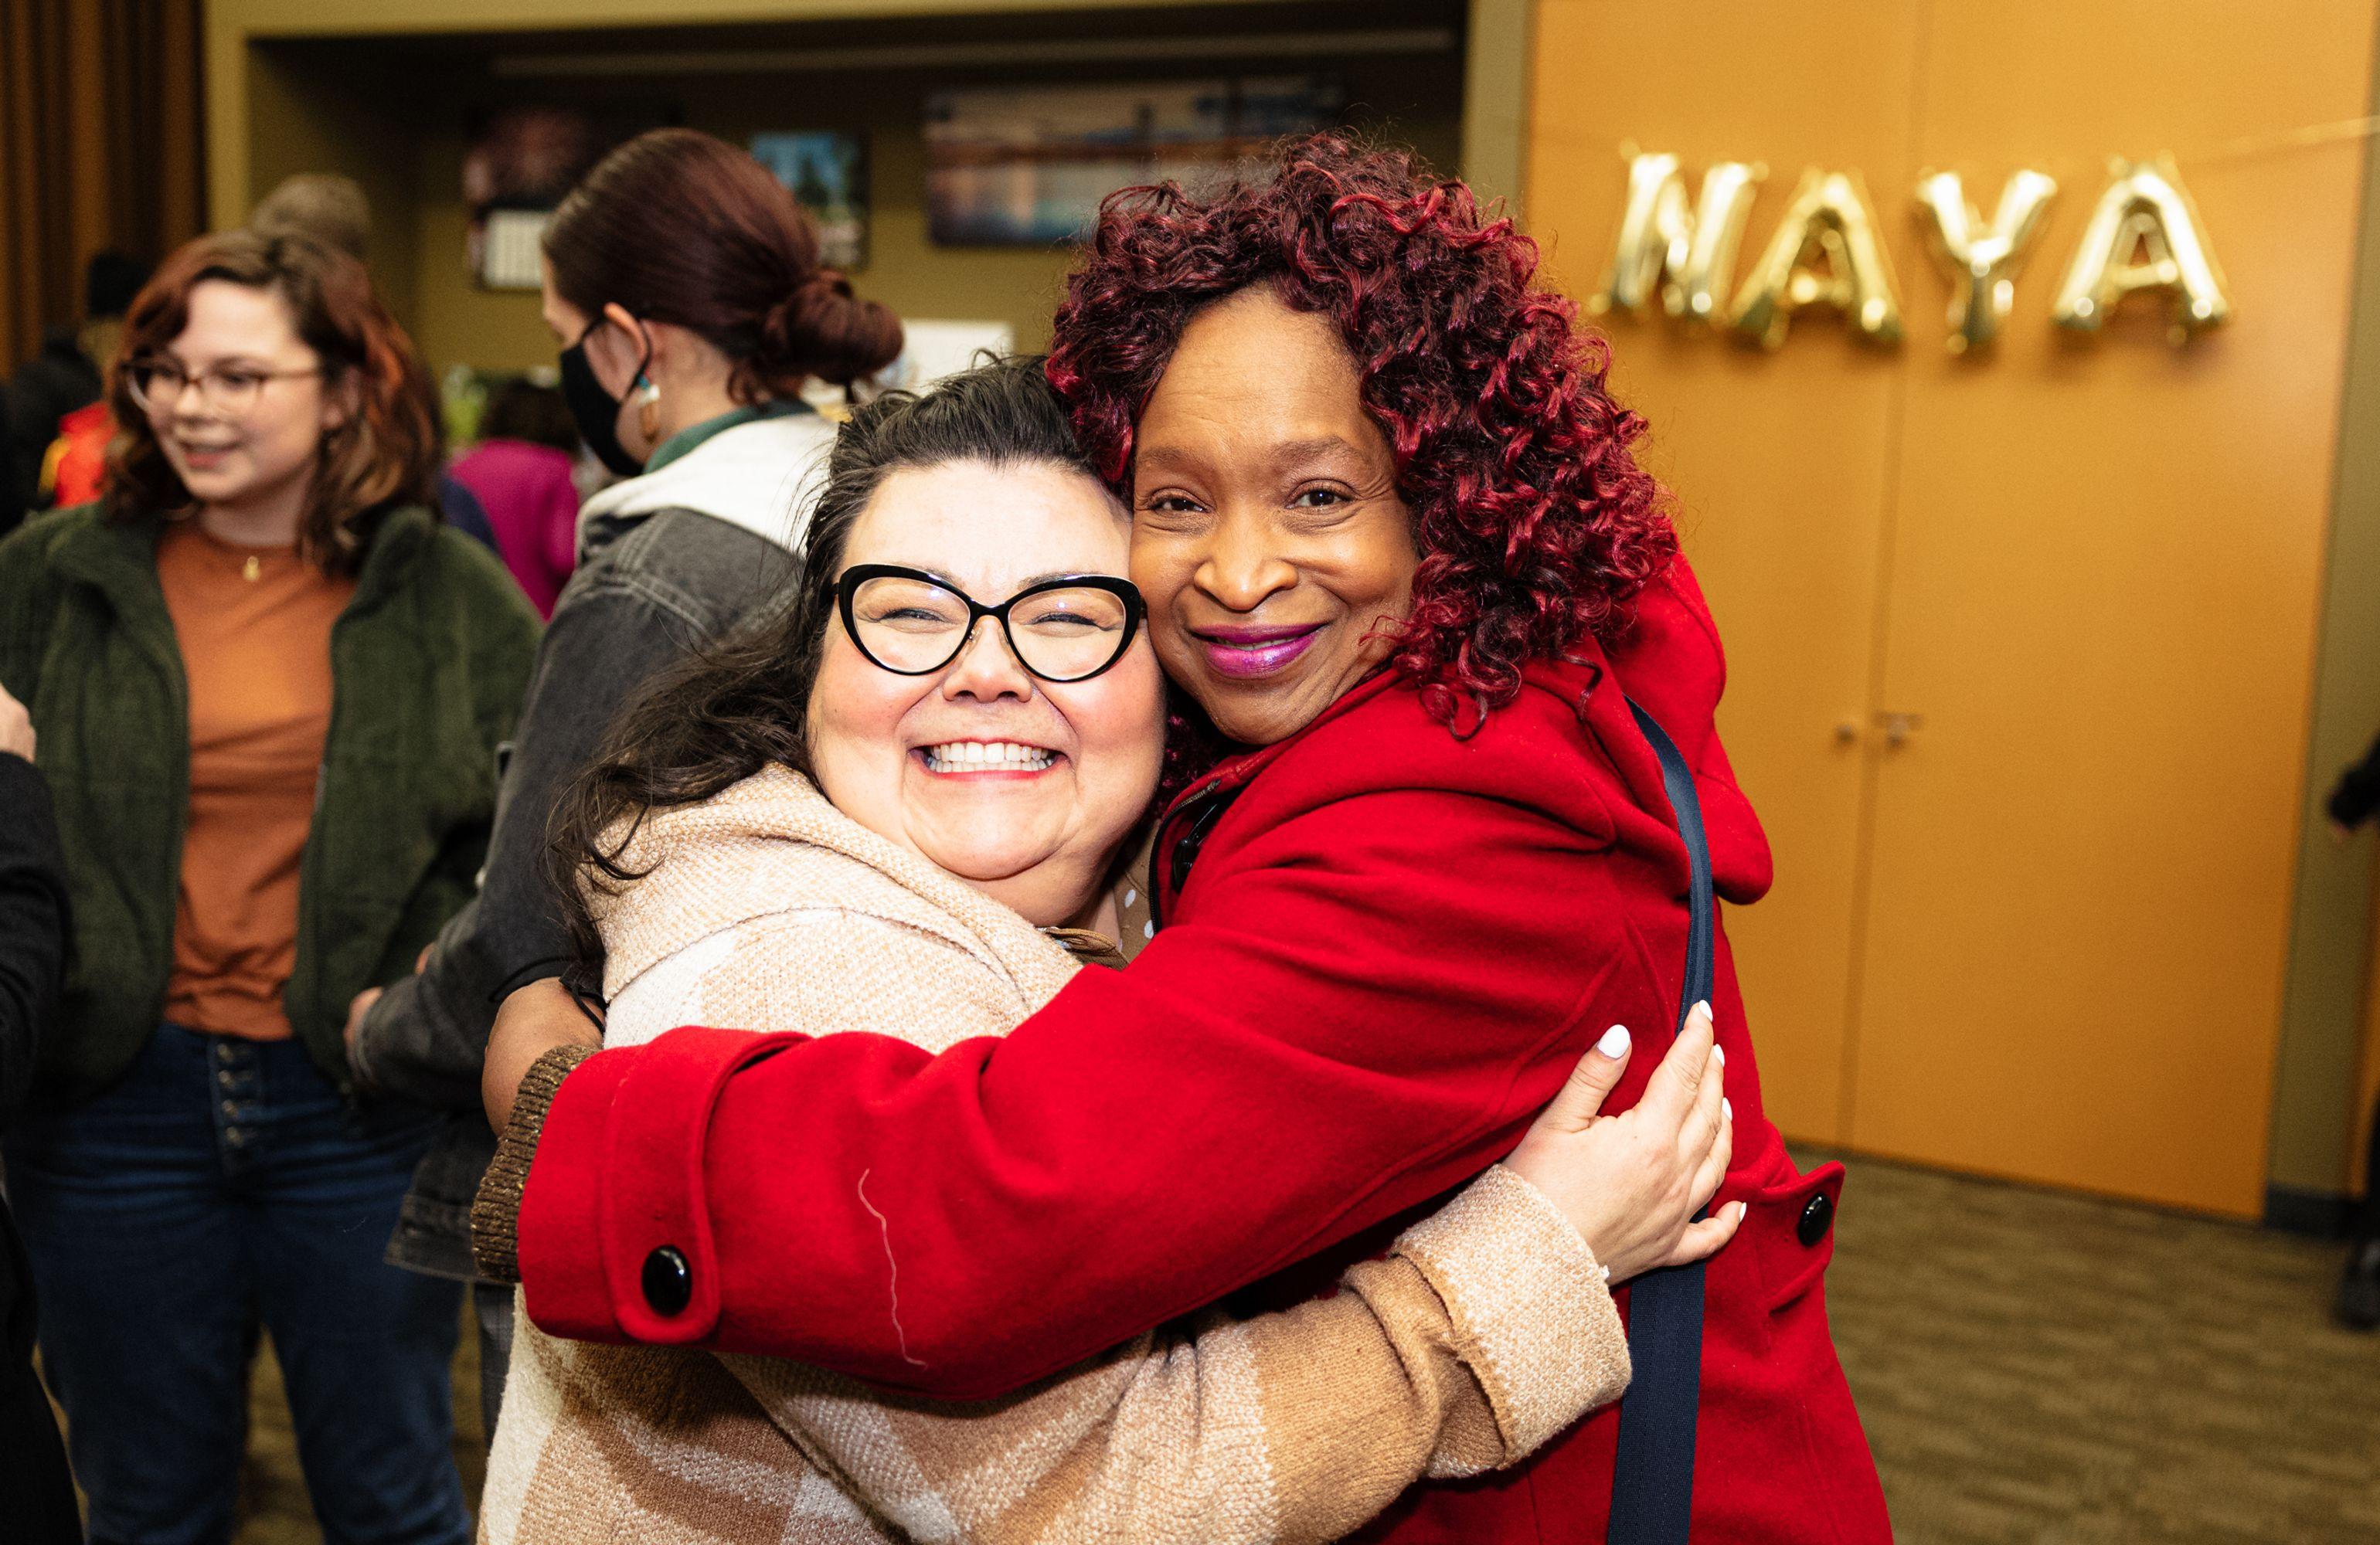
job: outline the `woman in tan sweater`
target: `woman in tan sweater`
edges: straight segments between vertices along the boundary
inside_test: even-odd
[[[1111,959],[1131,882],[1111,884],[1159,779],[1163,694],[1124,568],[1126,517],[1075,453],[1062,410],[1029,364],[963,376],[928,398],[865,408],[840,438],[809,538],[814,589],[773,624],[699,660],[633,713],[561,822],[584,946],[601,952],[611,1044],[633,1044],[692,1022],[815,1033],[866,1029],[982,1057],[1088,960]],[[1625,1032],[1610,1036],[1519,1153],[1402,1235],[1390,1257],[1348,1270],[1333,1297],[1248,1320],[1210,1310],[998,1403],[938,1406],[786,1362],[670,1349],[578,1346],[523,1330],[482,1509],[491,1540],[577,1539],[607,1531],[648,1540],[1322,1540],[1346,1534],[1422,1476],[1455,1477],[1512,1463],[1626,1384],[1625,1344],[1604,1281],[1718,1249],[1736,1217],[1688,1223],[1726,1166],[1728,1129],[1706,1024],[1680,1040],[1639,1115],[1592,1119],[1625,1059]],[[485,1265],[505,1269],[507,1200],[525,1156],[508,1152],[491,1174]],[[886,1311],[899,1328],[899,1219],[885,1217]],[[558,1082],[567,1052],[542,1063],[524,1099]]]

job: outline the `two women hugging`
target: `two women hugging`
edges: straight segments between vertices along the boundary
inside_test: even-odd
[[[505,1138],[477,1218],[483,1265],[524,1281],[527,1310],[482,1514],[490,1539],[1334,1539],[1598,1537],[1627,1350],[1612,1288],[1646,1271],[1710,1257],[1703,1366],[1698,1531],[1776,1540],[1888,1539],[1876,1479],[1825,1327],[1819,1253],[1793,1235],[1803,1204],[1838,1176],[1800,1176],[1767,1119],[1730,962],[1660,1057],[1631,1058],[1625,1030],[1673,1021],[1686,938],[1685,856],[1657,763],[1621,690],[1659,718],[1694,768],[1721,893],[1747,901],[1767,886],[1767,851],[1709,723],[1722,675],[1715,634],[1590,343],[1533,278],[1527,242],[1404,161],[1326,139],[1286,149],[1269,175],[1201,201],[1167,187],[1115,198],[1071,285],[1050,360],[998,365],[859,410],[837,438],[807,537],[807,576],[781,609],[650,689],[565,807],[555,842],[578,939],[610,1007],[601,1044],[557,985],[516,994],[489,1049],[488,1103]],[[1144,891],[1157,917],[1127,965],[1115,947]]]

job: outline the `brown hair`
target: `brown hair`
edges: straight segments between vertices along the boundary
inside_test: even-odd
[[[322,437],[299,535],[300,554],[334,573],[354,573],[381,519],[397,506],[431,506],[440,441],[431,383],[408,338],[386,312],[359,261],[303,237],[234,231],[197,238],[173,254],[134,301],[111,372],[109,404],[119,428],[107,455],[116,513],[174,513],[189,509],[193,499],[165,456],[148,415],[131,394],[128,362],[168,347],[187,326],[190,291],[213,279],[273,292],[288,306],[297,333],[321,358],[322,390],[353,392],[353,412]]]
[[[902,324],[886,307],[856,298],[844,275],[820,265],[818,233],[787,189],[747,152],[693,129],[664,128],[639,135],[607,155],[556,208],[541,238],[556,294],[591,319],[613,302],[636,316],[684,327],[708,340],[735,363],[729,391],[739,401],[794,394],[808,376],[844,384],[892,364],[903,346]]]

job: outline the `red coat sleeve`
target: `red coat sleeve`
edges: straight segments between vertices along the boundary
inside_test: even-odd
[[[1231,1291],[1449,1189],[1507,1150],[1583,1049],[1610,1021],[1668,1028],[1680,933],[1648,943],[1634,913],[1677,911],[1653,870],[1575,823],[1505,801],[1436,791],[1390,791],[1330,802],[1277,821],[1225,819],[1192,881],[1195,902],[1123,972],[1087,971],[1009,1037],[967,1042],[936,1056],[891,1039],[855,1033],[807,1041],[692,1028],[591,1059],[565,1082],[542,1133],[521,1217],[520,1257],[533,1321],[577,1338],[686,1343],[797,1358],[903,1389],[963,1399],[1003,1394]],[[640,1289],[645,1261],[664,1246],[688,1260],[694,1298],[676,1314],[656,1314]],[[1654,1059],[1641,1057],[1621,1099],[1633,1099]]]

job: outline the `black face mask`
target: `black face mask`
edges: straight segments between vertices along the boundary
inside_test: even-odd
[[[620,477],[634,477],[643,472],[643,463],[627,452],[617,436],[617,419],[624,401],[612,395],[600,380],[586,355],[587,339],[605,322],[600,320],[590,325],[577,343],[559,354],[560,386],[568,408],[587,445],[603,465]],[[645,361],[640,360],[636,379],[642,381]]]

